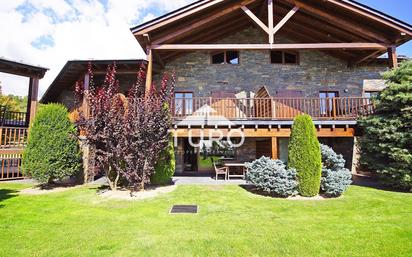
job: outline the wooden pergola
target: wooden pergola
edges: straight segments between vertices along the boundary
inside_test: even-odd
[[[134,35],[147,54],[148,68],[146,86],[148,90],[152,82],[152,71],[154,63],[162,67],[169,61],[188,51],[229,50],[269,50],[273,49],[286,50],[314,50],[323,51],[337,58],[344,60],[351,66],[370,61],[387,52],[389,59],[389,67],[397,67],[396,47],[412,39],[412,26],[408,24],[366,6],[350,0],[239,0],[235,1],[227,0],[202,0],[131,29]],[[267,42],[263,44],[259,42],[254,43],[252,38],[249,44],[215,44],[218,40],[252,25],[253,24],[258,27],[267,37]],[[277,35],[288,38],[300,43],[290,43],[284,44],[275,43]]]
[[[28,77],[29,79],[28,101],[27,105],[26,122],[28,126],[35,116],[38,100],[39,80],[43,78],[48,70],[47,68],[25,64],[23,63],[5,59],[0,57],[0,72],[11,74],[19,76]]]
[[[10,115],[13,112],[6,111],[6,113],[2,113],[2,121],[0,127],[0,181],[5,180],[11,180],[24,178],[24,175],[21,171],[21,160],[23,150],[27,144],[28,134],[28,127],[35,117],[38,100],[39,80],[43,78],[48,69],[42,67],[30,65],[2,58],[0,58],[0,72],[6,73],[29,78],[28,100],[26,113],[14,113]]]

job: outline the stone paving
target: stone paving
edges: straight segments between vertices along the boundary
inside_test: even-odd
[[[246,181],[245,180],[237,179],[226,180],[226,182],[223,178],[219,178],[219,180],[215,180],[215,178],[211,176],[177,176],[173,177],[173,182],[177,185],[245,185]]]

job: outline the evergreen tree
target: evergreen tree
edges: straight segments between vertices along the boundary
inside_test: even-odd
[[[68,176],[74,175],[81,169],[81,154],[75,134],[76,130],[73,123],[68,118],[68,111],[63,105],[57,104],[49,104],[40,108],[35,118],[29,134],[28,144],[23,153],[22,167],[25,174],[30,175],[34,178],[43,183],[51,183],[55,180],[60,180]]]
[[[383,78],[387,80],[388,87],[382,91],[376,100],[376,110],[374,114],[361,119],[359,123],[364,133],[360,140],[360,145],[361,157],[360,162],[362,166],[379,174],[385,184],[399,189],[408,190],[412,190],[412,88],[412,61],[401,63],[399,68],[390,71],[384,74]]]
[[[293,124],[289,147],[289,167],[297,170],[297,175],[299,183],[298,188],[299,193],[303,196],[311,197],[319,194],[321,178],[322,166],[320,146],[316,133],[316,130],[310,115],[298,115],[295,119]]]

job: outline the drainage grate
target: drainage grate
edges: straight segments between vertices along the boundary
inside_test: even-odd
[[[184,213],[191,214],[197,214],[198,212],[198,206],[196,205],[175,205],[171,208],[170,213],[171,214],[186,214]]]

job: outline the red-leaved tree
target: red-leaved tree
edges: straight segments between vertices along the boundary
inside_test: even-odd
[[[88,91],[84,91],[81,83],[77,83],[75,91],[78,99],[85,98],[89,106],[89,114],[80,111],[78,125],[88,144],[93,150],[95,160],[93,170],[103,170],[112,190],[117,190],[120,177],[124,177],[132,191],[144,190],[146,184],[150,182],[150,177],[154,171],[154,167],[161,151],[167,146],[169,129],[171,125],[171,117],[168,107],[175,84],[175,77],[165,74],[158,89],[154,84],[149,90],[145,90],[145,71],[142,66],[137,73],[137,81],[129,90],[127,97],[120,93],[119,82],[116,78],[116,64],[108,66],[103,85],[94,85],[93,74],[90,64],[88,71],[90,78],[90,86]]]

